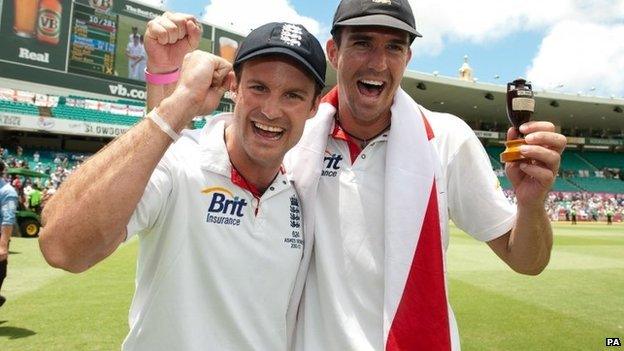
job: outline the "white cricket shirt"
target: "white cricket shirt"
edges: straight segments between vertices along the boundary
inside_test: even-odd
[[[305,290],[301,314],[297,328],[296,349],[308,351],[326,350],[355,351],[384,350],[383,321],[384,274],[384,194],[387,136],[382,135],[365,147],[351,165],[350,160],[356,153],[334,128],[333,136],[329,137],[316,203],[315,246]],[[449,215],[456,225],[477,239],[483,241],[489,241],[504,234],[512,228],[515,218],[515,209],[507,200],[502,192],[485,151],[471,129],[458,118],[449,114],[432,113],[426,115],[435,135],[433,142],[442,164],[442,185],[446,185],[447,201]],[[450,310],[451,333],[457,346],[458,338],[453,315]],[[448,225],[442,222],[444,247],[448,247]]]
[[[135,294],[129,316],[130,331],[123,345],[123,350],[287,350],[286,314],[296,275],[302,256],[301,218],[299,202],[293,187],[281,171],[272,184],[259,199],[249,190],[237,185],[224,142],[224,121],[206,125],[201,131],[185,132],[180,140],[170,147],[154,172],[140,202],[127,227],[129,234],[138,233],[140,241]]]

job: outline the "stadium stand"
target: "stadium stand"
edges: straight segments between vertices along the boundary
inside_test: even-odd
[[[576,171],[583,170],[589,170],[592,171],[598,169],[581,156],[580,152],[573,150],[566,150],[562,155],[561,169]]]
[[[16,113],[21,114],[38,116],[40,115],[39,108],[33,104],[24,102],[20,102],[5,100],[0,100],[0,111],[12,113]]]
[[[59,106],[52,108],[52,116],[59,118],[63,118],[73,120],[78,120],[102,123],[106,123],[124,125],[133,125],[139,122],[143,118],[118,114],[117,114],[84,108],[64,105],[59,105]]]
[[[582,157],[589,163],[598,169],[609,168],[613,168],[624,169],[624,154],[589,151],[582,152]]]
[[[130,126],[140,122],[144,115],[145,104],[136,101],[120,99],[116,100],[98,100],[75,95],[63,96],[44,95],[25,91],[6,89],[0,89],[0,111],[19,114],[51,117],[72,120]],[[191,122],[194,129],[201,128],[205,125],[205,120],[198,117]],[[221,104],[218,109],[223,110],[230,108],[225,104]],[[222,112],[218,110],[211,115],[215,115]]]
[[[568,180],[573,183],[582,190],[592,192],[617,193],[624,193],[624,181],[617,179],[610,179],[595,177],[573,177]]]
[[[624,193],[624,181],[620,179],[622,170],[624,170],[624,154],[609,152],[567,150],[563,153],[560,173],[553,185],[553,191],[562,192],[580,192],[584,191],[606,193]],[[497,146],[487,146],[486,150],[491,160],[493,167],[497,173],[500,184],[503,189],[511,189],[511,185],[504,175],[504,165],[499,162],[498,157],[505,148]]]
[[[565,178],[562,178],[558,176],[555,180],[555,182],[553,185],[553,191],[572,192],[581,191],[582,189],[570,182]]]
[[[500,146],[486,146],[485,148],[487,153],[491,160],[494,168],[502,168],[504,167],[502,163],[500,161],[500,154],[504,151],[504,147]]]
[[[193,122],[193,127],[194,129],[198,129],[202,128],[205,124],[206,123],[205,119],[201,118],[203,119],[195,120]]]
[[[624,129],[607,125],[577,127],[561,125],[563,135],[576,137],[570,148],[563,153],[559,175],[556,179],[546,205],[553,220],[565,220],[572,210],[576,211],[580,220],[597,220],[604,217],[607,211],[614,211],[618,221],[624,220],[624,145],[613,140],[624,138]],[[141,101],[109,95],[93,94],[89,97],[81,96],[81,91],[71,90],[59,91],[19,85],[10,87],[0,85],[0,112],[23,115],[107,124],[103,129],[125,129],[116,126],[131,126],[141,121],[145,112],[145,104]],[[24,167],[49,174],[51,178],[47,185],[53,191],[84,159],[107,143],[114,135],[101,136],[63,135],[52,133],[39,134],[31,131],[23,132],[12,128],[2,134],[4,146],[10,146],[13,152],[0,152],[0,157],[15,167]],[[500,121],[476,120],[465,119],[475,131],[489,131],[495,134],[480,134],[501,187],[505,189],[510,199],[514,201],[511,184],[505,175],[504,166],[500,161],[500,154],[505,150],[501,140],[496,140],[496,133],[503,135],[507,127],[506,118]],[[231,96],[226,96],[213,114],[232,110]],[[451,82],[444,84],[444,90],[453,89],[445,94],[457,94],[466,92]],[[202,128],[207,121],[204,117],[195,117],[190,128]],[[614,139],[594,142],[586,138]],[[600,146],[588,151],[583,147]],[[601,148],[605,151],[592,151]],[[24,149],[19,147],[20,141]],[[610,109],[617,112],[617,108]]]

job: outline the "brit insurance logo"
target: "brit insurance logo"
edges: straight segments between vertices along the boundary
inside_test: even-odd
[[[234,195],[230,190],[222,187],[206,187],[201,192],[210,196],[211,197],[209,206],[207,211],[206,222],[223,225],[239,226],[244,215],[245,208],[248,204],[244,199]]]
[[[326,149],[324,159],[323,164],[324,162],[324,168],[321,175],[327,177],[336,177],[340,168],[340,163],[343,159],[342,155],[338,154],[333,154]]]
[[[290,197],[290,210],[289,217],[291,232],[291,234],[284,239],[285,243],[290,245],[290,248],[299,249],[303,248],[304,241],[301,235],[301,229],[300,231],[301,223],[301,212],[298,198],[294,195]]]

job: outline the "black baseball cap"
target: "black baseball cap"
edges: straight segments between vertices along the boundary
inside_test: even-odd
[[[338,26],[380,26],[393,28],[409,32],[411,41],[418,37],[423,37],[416,29],[415,21],[411,7],[408,0],[342,0],[339,5],[334,16],[331,33],[333,34]]]
[[[259,56],[270,55],[285,55],[294,59],[302,65],[314,78],[317,83],[325,87],[326,60],[324,52],[318,40],[301,25],[282,22],[273,22],[261,26],[252,31],[242,42],[238,49],[233,66],[236,68],[245,61]]]

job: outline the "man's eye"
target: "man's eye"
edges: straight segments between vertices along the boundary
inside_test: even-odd
[[[401,45],[395,44],[390,44],[388,48],[392,51],[401,52],[402,52],[406,49]]]
[[[303,100],[303,97],[300,95],[296,93],[287,93],[286,96],[289,99],[294,99]]]

